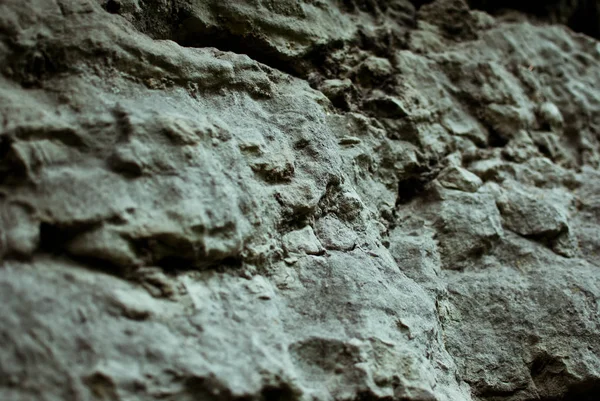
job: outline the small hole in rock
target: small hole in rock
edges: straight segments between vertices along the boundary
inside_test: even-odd
[[[105,7],[106,11],[112,14],[116,14],[120,12],[121,6],[120,2],[116,0],[109,0],[105,3]]]

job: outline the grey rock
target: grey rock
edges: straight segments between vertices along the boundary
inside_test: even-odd
[[[316,255],[322,253],[324,250],[321,244],[310,226],[307,226],[299,230],[292,231],[284,235],[282,239],[284,249],[290,253]]]
[[[352,228],[342,221],[333,217],[328,215],[323,218],[318,220],[316,224],[316,233],[324,247],[327,249],[345,251],[351,250],[355,247],[358,236]]]
[[[379,57],[370,56],[356,67],[351,73],[356,78],[354,79],[363,86],[372,87],[380,84],[391,77],[394,71],[392,64],[388,59]]]
[[[443,265],[445,269],[461,269],[465,266],[464,262],[474,258],[476,259],[488,253],[501,239],[504,233],[499,212],[492,194],[488,193],[479,193],[473,194],[462,192],[442,190],[443,200],[434,204],[427,212],[433,218],[434,224],[438,230],[438,234]]]
[[[290,0],[274,1],[4,0],[0,6],[0,400],[261,400],[320,401],[343,400],[464,401],[595,400],[600,390],[599,324],[600,274],[600,141],[597,134],[600,117],[600,47],[597,41],[554,22],[567,22],[576,30],[591,33],[595,2],[553,2],[545,7],[512,4],[545,19],[546,24],[518,11],[495,12],[507,2],[437,1]]]
[[[432,286],[437,289],[442,264],[437,242],[434,238],[435,231],[423,229],[410,231],[397,228],[390,233],[390,252],[400,269],[408,276],[426,288]]]
[[[347,79],[332,79],[326,80],[318,87],[331,101],[333,105],[342,109],[349,110],[354,100],[356,90],[353,85],[351,79],[345,78]]]
[[[503,225],[507,228],[523,236],[554,236],[564,231],[568,231],[568,222],[566,213],[550,203],[525,192],[512,190],[506,193],[497,200],[498,206],[502,214],[503,220]]]
[[[445,169],[439,174],[438,179],[441,185],[447,188],[460,190],[468,192],[475,192],[480,188],[483,183],[478,176],[461,167],[454,166]]]
[[[475,21],[469,10],[467,2],[463,0],[437,0],[429,4],[424,5],[419,11],[419,17],[438,26],[446,37],[467,40],[476,38],[476,33],[474,27]]]
[[[382,94],[376,94],[365,101],[365,109],[372,112],[375,116],[387,118],[403,118],[408,116],[409,114],[405,107],[399,99],[395,97]]]
[[[5,254],[12,254],[23,257],[30,257],[35,251],[38,246],[40,239],[40,221],[34,208],[26,202],[13,201],[13,202],[1,202],[2,212],[1,244],[0,253]]]
[[[555,130],[562,128],[564,121],[563,117],[560,111],[556,105],[550,102],[545,102],[540,105],[538,110],[539,116],[541,123]]]

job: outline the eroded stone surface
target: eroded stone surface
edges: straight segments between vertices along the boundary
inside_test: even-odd
[[[599,324],[600,274],[600,95],[600,46],[596,40],[558,25],[541,24],[523,15],[493,17],[468,5],[494,10],[504,2],[335,0],[269,1],[7,0],[0,4],[0,322],[0,400],[333,400],[464,401],[595,400],[600,390]],[[591,9],[582,1],[562,9],[559,1],[538,15],[573,26],[577,10]]]

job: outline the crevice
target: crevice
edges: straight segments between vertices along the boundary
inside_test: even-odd
[[[411,0],[411,2],[415,7],[417,10],[421,8],[424,5],[433,2],[433,0]]]
[[[44,252],[56,255],[63,255],[66,253],[65,246],[77,236],[87,231],[91,231],[96,228],[100,227],[101,224],[96,222],[89,222],[71,225],[59,225],[46,222],[42,222],[40,225],[40,232],[39,249]]]
[[[538,151],[544,156],[549,159],[553,161],[553,157],[552,153],[548,147],[543,143],[538,143],[537,146]]]
[[[46,80],[65,72],[69,71],[71,67],[69,66],[67,50],[58,44],[50,43],[36,43],[36,45],[28,47],[24,46],[14,45],[11,54],[5,62],[9,68],[5,71],[11,71],[11,78],[20,83],[25,88],[40,88]]]
[[[600,4],[594,0],[584,0],[567,2],[563,0],[553,0],[545,2],[531,2],[516,0],[493,1],[489,0],[468,0],[469,6],[473,9],[485,11],[493,15],[498,16],[510,10],[519,11],[524,13],[533,18],[554,23],[560,23],[566,25],[573,30],[595,38],[600,38]]]
[[[195,18],[191,17],[182,22],[182,28],[176,33],[173,40],[183,47],[193,47],[197,48],[208,47],[214,47],[221,51],[225,51],[240,54],[244,54],[254,60],[273,68],[294,76],[302,75],[300,66],[296,65],[291,58],[286,57],[269,45],[267,41],[255,35],[237,35],[230,32],[225,29],[214,27],[203,27],[201,23]]]
[[[425,192],[428,184],[436,178],[441,170],[438,159],[430,158],[414,168],[402,177],[398,182],[398,195],[396,201],[396,207],[408,203]]]
[[[426,186],[430,181],[426,176],[412,176],[401,180],[398,184],[398,196],[396,202],[396,206],[408,203],[418,196],[424,191]]]
[[[40,223],[40,235],[39,239],[38,252],[49,255],[70,260],[75,262],[80,263],[93,270],[100,271],[114,275],[118,277],[123,277],[127,269],[123,266],[115,264],[108,260],[92,256],[84,256],[74,255],[66,249],[68,243],[72,241],[78,236],[86,232],[92,231],[99,228],[103,223],[97,222],[87,222],[79,224],[69,225],[59,225],[46,222]]]
[[[488,141],[488,146],[494,148],[502,148],[506,146],[509,142],[509,139],[504,136],[501,134],[496,130],[490,127],[488,127],[488,134],[489,132]]]
[[[174,32],[172,40],[184,47],[200,48],[205,47],[213,47],[221,51],[247,55],[250,58],[267,66],[293,76],[306,79],[312,71],[324,68],[328,55],[334,50],[343,47],[344,41],[333,41],[326,44],[316,45],[301,55],[295,56],[286,55],[271,45],[262,35],[251,33],[250,28],[247,33],[235,33],[226,28],[207,26],[196,17],[183,15],[178,24],[179,28]]]
[[[261,401],[294,401],[299,399],[299,394],[292,387],[284,383],[278,386],[270,385],[265,386],[261,391],[260,398]]]
[[[18,186],[23,184],[27,180],[28,174],[28,170],[26,165],[16,152],[14,146],[13,148],[14,139],[6,135],[0,136],[0,185],[7,186]]]
[[[121,8],[121,3],[120,5],[119,1],[113,0],[107,0],[104,5],[105,10],[110,13],[113,14],[117,14],[119,13]]]
[[[570,385],[566,393],[560,399],[560,401],[594,401],[598,400],[600,393],[600,378],[594,378],[581,381],[581,382]]]
[[[556,23],[564,24],[573,30],[587,35],[597,39],[600,38],[600,3],[594,0],[567,1],[561,0],[554,0],[543,2],[531,2],[516,0],[504,0],[500,1],[484,0],[466,0],[471,9],[484,11],[495,16],[501,16],[509,11],[516,11],[521,12],[534,19]],[[426,4],[434,2],[432,0],[410,0],[417,10]]]

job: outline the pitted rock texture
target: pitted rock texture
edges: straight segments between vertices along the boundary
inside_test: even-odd
[[[338,0],[29,0],[5,0],[0,3],[0,312],[0,400],[160,400],[183,401],[202,400],[592,401],[600,395],[600,44],[587,34],[594,14],[579,19],[582,10],[598,10],[598,2],[555,2],[541,10],[507,2]]]

